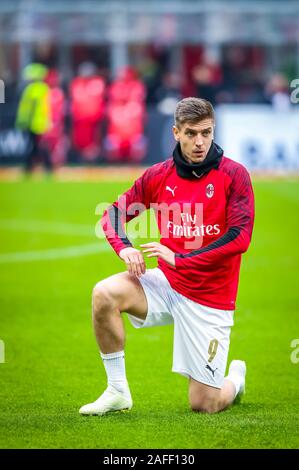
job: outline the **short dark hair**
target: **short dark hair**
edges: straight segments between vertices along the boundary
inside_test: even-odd
[[[174,115],[175,127],[180,128],[184,124],[188,122],[194,124],[201,120],[209,118],[215,121],[214,110],[212,104],[208,101],[204,99],[200,98],[193,97],[189,97],[183,99],[178,102]]]

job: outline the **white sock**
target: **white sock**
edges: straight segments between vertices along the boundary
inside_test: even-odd
[[[103,360],[104,365],[106,372],[108,381],[108,385],[110,385],[120,392],[125,393],[130,393],[128,383],[126,378],[125,365],[125,356],[124,351],[120,351],[114,353],[106,354],[100,353]]]
[[[239,393],[241,384],[244,379],[243,377],[237,374],[233,373],[232,373],[228,375],[224,378],[232,382],[235,387],[235,393],[234,400],[238,394]]]

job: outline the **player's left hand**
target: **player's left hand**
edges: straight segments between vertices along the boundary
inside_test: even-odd
[[[147,248],[142,252],[145,253],[149,253],[147,252],[151,253],[146,256],[148,257],[158,257],[162,259],[172,266],[175,266],[175,253],[165,246],[160,243],[156,242],[151,242],[149,243],[142,244],[139,246]]]

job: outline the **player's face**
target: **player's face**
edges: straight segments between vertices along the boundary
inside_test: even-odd
[[[180,146],[184,157],[190,163],[200,163],[204,161],[210,148],[214,135],[214,121],[211,119],[204,119],[195,124],[187,123],[183,124],[180,128],[173,126],[173,131],[176,141],[180,142]]]

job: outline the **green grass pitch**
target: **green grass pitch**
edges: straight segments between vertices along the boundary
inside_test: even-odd
[[[105,376],[92,330],[90,309],[92,288],[96,282],[125,268],[106,242],[95,237],[94,229],[97,218],[94,212],[97,204],[104,201],[111,202],[129,186],[131,182],[63,183],[48,181],[40,182],[0,183],[1,212],[0,219],[1,236],[0,253],[0,339],[5,343],[5,362],[0,364],[0,448],[245,448],[298,448],[299,396],[299,364],[291,361],[291,341],[299,337],[298,252],[298,233],[299,187],[297,179],[271,181],[258,181],[254,183],[256,198],[256,220],[252,246],[243,258],[235,324],[232,330],[229,361],[234,358],[245,359],[248,367],[247,392],[242,403],[216,415],[200,415],[190,411],[187,398],[187,379],[171,372],[172,356],[172,326],[135,331],[125,319],[127,328],[126,367],[134,402],[132,411],[107,415],[103,417],[81,417],[78,412],[80,406],[96,399],[105,388]],[[155,260],[149,260],[147,267],[155,266]],[[136,247],[145,239],[135,239]]]

